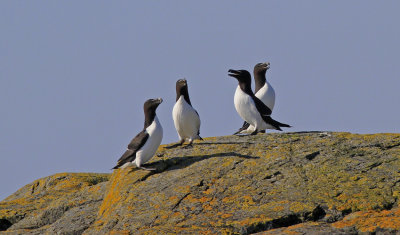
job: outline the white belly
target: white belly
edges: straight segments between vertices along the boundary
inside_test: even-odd
[[[273,110],[275,102],[275,92],[271,85],[267,82],[266,82],[263,87],[259,90],[258,89],[257,93],[254,95],[258,98],[268,107],[272,110],[271,111]]]
[[[144,145],[140,150],[136,152],[136,155],[135,164],[139,167],[143,164],[150,160],[153,157],[162,141],[163,133],[163,129],[156,115],[154,120],[150,126],[146,128],[146,131],[149,135],[148,139]]]
[[[261,130],[266,129],[266,124],[262,118],[256,107],[254,102],[251,97],[242,91],[239,86],[238,86],[236,90],[234,98],[234,102],[236,110],[242,119],[257,128],[257,130]]]
[[[264,86],[259,90],[258,89],[257,93],[254,95],[258,98],[268,107],[272,110],[271,111],[273,110],[275,102],[275,92],[271,85],[267,82],[266,82]],[[250,125],[247,129],[240,132],[240,133],[245,134],[249,134],[254,132],[256,130],[255,129],[254,125]],[[262,129],[274,129],[276,128],[271,125],[264,123],[266,126],[267,127]]]
[[[175,104],[172,113],[175,127],[180,139],[186,140],[187,139],[197,139],[200,126],[200,119],[194,108],[186,102],[182,95]]]

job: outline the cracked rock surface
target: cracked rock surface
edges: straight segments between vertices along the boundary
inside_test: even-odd
[[[149,165],[158,169],[152,172],[131,168],[115,170],[111,176],[104,174],[87,174],[86,178],[72,173],[47,177],[24,187],[0,203],[0,228],[4,233],[17,234],[22,231],[33,234],[48,233],[73,234],[101,234],[113,232],[131,234],[196,234],[200,233],[209,234],[343,234],[374,233],[391,234],[400,230],[400,210],[397,203],[400,192],[400,134],[384,134],[364,135],[329,132],[304,132],[300,133],[279,133],[240,137],[234,136],[213,137],[195,142],[192,148],[161,146]]]

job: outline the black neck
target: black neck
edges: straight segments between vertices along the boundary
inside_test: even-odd
[[[254,94],[251,88],[251,83],[239,82],[239,85],[242,91],[251,96],[254,96]]]
[[[151,125],[155,118],[156,114],[155,109],[150,108],[146,110],[144,110],[145,117],[144,128],[145,129]]]
[[[255,93],[259,92],[257,91],[259,90],[265,85],[266,81],[266,71],[254,71],[255,87]]]
[[[177,102],[182,95],[183,95],[184,98],[186,102],[190,105],[191,105],[191,104],[190,100],[187,86],[182,86],[184,87],[178,87],[177,86],[176,91],[177,97],[176,95],[176,100]]]

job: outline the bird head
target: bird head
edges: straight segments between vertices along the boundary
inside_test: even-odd
[[[251,84],[251,77],[250,73],[246,70],[235,70],[231,69],[228,71],[228,75],[237,79],[239,83]]]
[[[159,105],[163,102],[163,99],[161,98],[158,98],[154,99],[148,99],[144,104],[144,108],[145,112],[147,110],[153,110],[155,111]]]
[[[184,79],[179,79],[176,83],[176,89],[178,93],[178,89],[180,92],[181,90],[186,88],[187,86],[187,81],[184,77]]]
[[[258,73],[265,73],[270,67],[270,63],[268,62],[264,62],[266,63],[260,63],[256,64],[254,68],[254,72],[255,74]]]

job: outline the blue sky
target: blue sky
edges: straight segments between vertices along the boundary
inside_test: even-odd
[[[192,103],[199,113],[202,121],[201,132],[203,137],[229,135],[236,131],[242,123],[233,106],[233,97],[237,82],[226,74],[229,68],[252,70],[255,63],[269,61],[272,65],[266,76],[277,94],[273,118],[295,126],[287,131],[329,130],[362,133],[399,132],[400,70],[400,26],[399,1],[164,1],[43,1],[0,1],[0,103],[1,111],[0,134],[0,176],[1,180],[0,200],[33,180],[59,172],[109,172],[133,136],[143,128],[143,102],[149,98],[162,97],[164,101],[157,111],[164,129],[163,144],[178,141],[171,114],[175,98],[175,81],[181,78],[187,78]]]

